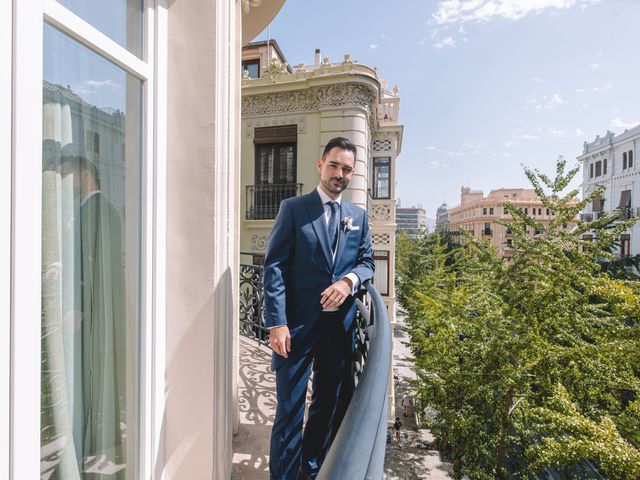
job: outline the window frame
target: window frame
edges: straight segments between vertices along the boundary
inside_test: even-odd
[[[374,250],[373,255],[374,265],[376,260],[381,261],[386,261],[387,263],[386,288],[384,292],[380,286],[374,284],[381,296],[389,296],[390,292],[390,276],[391,258],[389,250]]]
[[[392,198],[392,156],[376,156],[372,158],[372,178],[371,195],[372,199],[377,200],[388,200]],[[387,196],[377,196],[375,186],[377,185],[376,166],[388,166],[389,170],[388,177],[388,189]],[[387,159],[389,164],[377,164],[382,159]]]
[[[0,44],[0,88],[0,106],[7,106],[0,115],[12,127],[0,129],[0,140],[6,140],[6,132],[10,132],[10,141],[0,143],[10,159],[13,174],[1,181],[2,192],[11,193],[0,197],[0,221],[3,227],[0,242],[1,252],[8,252],[11,262],[1,262],[0,283],[10,279],[12,290],[10,300],[0,315],[0,333],[13,344],[9,356],[0,356],[0,406],[8,406],[10,427],[0,427],[0,476],[6,472],[9,478],[40,478],[40,455],[41,351],[40,297],[42,292],[40,255],[42,240],[42,211],[32,205],[42,205],[42,178],[32,172],[42,172],[42,131],[43,33],[46,22],[84,47],[142,81],[141,106],[140,250],[136,265],[140,272],[139,299],[139,344],[137,348],[139,360],[137,462],[131,473],[137,478],[152,478],[153,460],[158,455],[165,395],[164,370],[166,357],[162,291],[166,283],[165,240],[166,192],[163,187],[166,177],[166,149],[160,139],[166,138],[166,81],[168,28],[167,13],[157,7],[154,0],[143,0],[143,56],[138,57],[54,0],[39,2],[1,2],[0,11]],[[25,317],[39,320],[25,323]],[[6,438],[10,448],[2,448]]]
[[[252,65],[257,65],[257,69],[258,75],[257,77],[248,77],[252,79],[257,79],[261,78],[260,58],[255,58],[251,59],[241,60],[241,77],[244,77],[245,66]]]

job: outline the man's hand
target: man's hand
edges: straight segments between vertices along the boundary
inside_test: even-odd
[[[344,277],[328,287],[322,292],[320,302],[324,310],[340,306],[351,292],[353,286],[351,281],[348,277]]]
[[[270,329],[269,334],[269,342],[272,349],[278,354],[288,359],[288,353],[291,349],[291,339],[289,330],[287,325],[282,326],[277,326]]]

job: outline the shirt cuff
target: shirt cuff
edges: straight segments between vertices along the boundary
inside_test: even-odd
[[[360,285],[360,281],[358,276],[355,273],[351,272],[345,275],[345,277],[351,280],[352,284],[351,294],[353,297],[358,290]]]

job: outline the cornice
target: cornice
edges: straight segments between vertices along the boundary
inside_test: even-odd
[[[303,113],[335,108],[356,107],[362,108],[370,114],[375,111],[377,104],[377,93],[373,87],[357,83],[342,83],[330,85],[314,86],[302,89],[242,96],[242,116],[246,118],[280,114]]]

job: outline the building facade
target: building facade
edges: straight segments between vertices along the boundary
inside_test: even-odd
[[[450,216],[448,204],[444,203],[438,207],[436,214],[436,231],[441,232],[449,230]]]
[[[603,137],[597,136],[593,142],[589,143],[585,142],[583,148],[583,154],[577,158],[582,163],[583,171],[582,193],[584,198],[593,192],[597,188],[604,188],[602,198],[597,198],[587,206],[581,215],[582,221],[591,221],[596,219],[602,214],[610,214],[617,210],[622,210],[626,219],[631,215],[640,215],[640,170],[637,165],[637,154],[640,143],[640,125],[617,135],[609,131]],[[640,224],[636,222],[631,229],[621,235],[616,254],[621,257],[626,257],[640,254]]]
[[[481,190],[472,190],[468,187],[461,187],[461,204],[450,209],[450,219],[449,228],[452,233],[465,231],[471,233],[474,238],[488,240],[496,249],[501,257],[510,257],[513,251],[511,247],[512,241],[508,225],[501,225],[495,221],[508,222],[511,216],[505,212],[504,203],[509,202],[543,225],[547,225],[553,217],[553,212],[545,207],[533,189],[524,189],[520,188],[510,189],[504,188],[493,190],[485,197]],[[565,228],[576,226],[574,221]],[[538,232],[531,231],[532,236]]]
[[[397,233],[403,232],[413,238],[417,237],[418,235],[426,233],[427,226],[426,223],[426,211],[421,207],[414,207],[406,208],[396,207],[396,229]]]
[[[40,478],[217,479],[231,478],[233,418],[236,413],[239,227],[241,46],[264,29],[283,5],[283,0],[175,2],[132,0],[124,2],[0,2],[0,147],[9,169],[0,181],[0,406],[0,478],[15,480]]]
[[[397,88],[389,92],[374,69],[355,63],[347,54],[341,62],[332,63],[316,49],[314,64],[290,68],[276,43],[272,40],[248,45],[243,50],[244,73],[242,83],[242,119],[241,230],[240,239],[243,262],[259,262],[265,251],[270,231],[281,201],[289,197],[308,193],[317,187],[319,180],[316,164],[327,141],[336,136],[348,137],[357,146],[357,156],[354,176],[344,194],[347,199],[369,211],[376,270],[373,283],[385,299],[391,321],[395,319],[394,271],[395,267],[395,163],[401,150],[403,126],[398,123],[400,97]],[[259,74],[251,65],[260,66]]]

